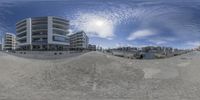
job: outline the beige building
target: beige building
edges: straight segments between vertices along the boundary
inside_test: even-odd
[[[15,50],[16,46],[16,38],[15,34],[9,33],[5,33],[4,39],[2,45],[3,43],[3,50]]]

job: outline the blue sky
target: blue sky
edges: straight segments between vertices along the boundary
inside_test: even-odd
[[[138,47],[150,45],[161,46],[169,46],[177,48],[191,48],[196,47],[200,45],[200,1],[196,0],[158,0],[69,0],[61,1],[47,0],[43,1],[39,0],[28,0],[24,1],[14,0],[0,0],[0,34],[7,32],[15,33],[15,23],[20,20],[28,17],[47,16],[57,16],[65,18],[70,20],[71,27],[70,31],[75,32],[80,30],[84,30],[88,34],[90,38],[90,43],[99,45],[105,47],[105,48],[123,46],[133,46]]]

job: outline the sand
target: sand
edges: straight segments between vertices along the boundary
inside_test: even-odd
[[[79,56],[64,59],[46,60],[28,59],[10,55],[0,52],[0,100],[200,100],[200,67],[199,63],[200,59],[200,52],[195,51],[190,53],[179,56],[174,57],[165,59],[149,60],[140,60],[126,59],[109,55],[104,54],[99,52],[91,52],[83,54]]]

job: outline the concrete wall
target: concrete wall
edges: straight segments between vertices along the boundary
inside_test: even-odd
[[[83,52],[78,52],[62,51],[16,51],[12,52],[6,52],[9,54],[14,55],[20,57],[28,58],[39,59],[58,59],[71,57],[79,55],[85,53]]]

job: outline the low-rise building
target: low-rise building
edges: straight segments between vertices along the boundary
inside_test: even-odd
[[[117,50],[125,52],[134,52],[138,50],[138,48],[134,47],[119,47],[114,50]]]
[[[143,47],[142,50],[142,52],[153,52],[151,53],[155,52],[153,53],[158,52],[156,53],[164,51],[164,48],[160,47],[148,46],[147,47]]]
[[[78,32],[69,36],[70,38],[70,49],[73,50],[86,50],[88,48],[88,44],[89,40],[88,37],[84,31],[79,31],[81,32]]]
[[[96,51],[96,45],[89,44],[88,46],[88,50],[91,51]]]
[[[15,34],[9,33],[5,33],[3,45],[3,50],[15,50],[16,46],[16,38]]]
[[[1,40],[0,43],[0,51],[4,50],[3,49],[3,41],[4,43],[3,38],[2,36],[0,39]]]
[[[199,50],[200,52],[200,45],[197,50]]]

